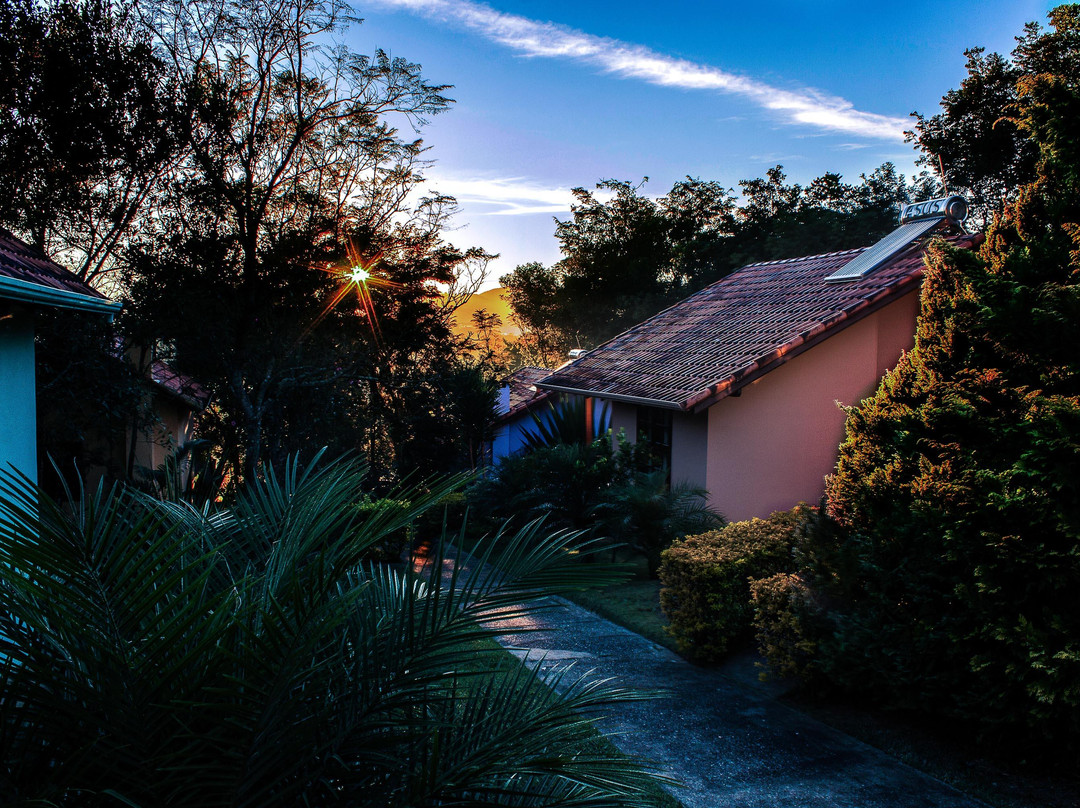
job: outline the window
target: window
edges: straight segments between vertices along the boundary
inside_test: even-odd
[[[647,447],[648,458],[647,462],[649,470],[670,469],[671,459],[672,411],[648,407],[639,407],[637,413],[637,439],[639,444]]]

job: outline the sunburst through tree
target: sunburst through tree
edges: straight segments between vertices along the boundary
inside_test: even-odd
[[[364,257],[350,240],[347,247],[347,259],[345,265],[335,264],[322,270],[338,280],[338,286],[324,308],[307,329],[309,332],[316,327],[345,299],[355,290],[357,300],[357,313],[366,319],[376,341],[380,336],[379,324],[371,292],[371,288],[399,288],[403,285],[376,273],[376,268],[381,262],[385,254],[382,250],[369,257]]]

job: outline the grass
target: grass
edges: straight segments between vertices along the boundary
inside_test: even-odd
[[[612,560],[625,566],[632,576],[627,582],[598,589],[585,590],[566,595],[568,599],[634,632],[674,651],[678,650],[675,640],[667,631],[669,622],[659,606],[660,581],[650,578],[645,560],[638,555],[628,555],[621,552]]]
[[[661,645],[677,651],[675,640],[666,630],[669,623],[660,608],[659,601],[660,582],[653,580],[633,580],[626,583],[614,585],[600,590],[587,590],[565,596],[576,603]]]

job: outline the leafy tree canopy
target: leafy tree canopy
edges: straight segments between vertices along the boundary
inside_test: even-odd
[[[560,363],[569,347],[591,347],[746,263],[861,246],[874,241],[893,227],[899,203],[930,195],[932,187],[925,176],[913,185],[886,163],[855,184],[845,183],[838,174],[825,174],[805,187],[788,183],[780,165],[770,170],[766,177],[741,182],[739,196],[715,182],[686,178],[658,199],[643,195],[640,186],[613,180],[598,182],[596,192],[575,188],[570,220],[556,222],[556,234],[564,257],[549,268],[535,263],[522,265],[501,279],[525,335],[517,346],[521,360],[537,364]]]
[[[1080,5],[1054,9],[1049,32],[1029,27],[1019,50],[1026,54],[1053,54],[1053,59],[1028,62],[1016,79],[1007,124],[1033,160],[1033,179],[1010,194],[1005,210],[995,215],[977,255],[938,244],[930,250],[915,347],[885,379],[875,396],[850,412],[840,463],[828,487],[828,508],[841,530],[811,533],[810,572],[829,609],[831,629],[820,645],[828,675],[843,686],[868,692],[891,705],[933,710],[977,722],[1000,739],[1024,729],[1018,737],[1056,743],[1058,752],[1075,755],[1080,746],[1080,630],[1074,592],[1080,576],[1080,364],[1075,347],[1080,341],[1080,70]]]
[[[300,446],[334,444],[339,450],[364,448],[380,478],[417,466],[422,473],[462,464],[479,441],[474,423],[465,438],[461,409],[450,404],[449,389],[489,390],[486,367],[465,367],[447,324],[452,311],[476,286],[490,257],[481,249],[458,250],[440,235],[455,203],[445,196],[415,200],[426,162],[418,132],[428,117],[448,109],[447,87],[425,81],[418,65],[377,50],[372,56],[353,53],[340,40],[355,19],[339,0],[249,2],[156,0],[126,7],[99,0],[18,1],[0,9],[0,199],[0,223],[77,268],[82,276],[127,299],[119,330],[128,341],[152,350],[214,390],[214,399],[203,425],[237,472],[251,472],[265,455],[276,462]],[[43,383],[88,390],[91,378],[106,378],[115,340],[102,334],[100,351],[79,353],[87,378],[51,378],[51,369],[74,367],[61,338],[41,332],[42,344],[57,348],[44,367]],[[87,417],[106,419],[104,400]],[[474,401],[469,419],[486,407]]]

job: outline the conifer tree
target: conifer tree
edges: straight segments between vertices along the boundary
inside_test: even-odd
[[[893,706],[920,708],[978,721],[989,731],[1009,732],[1026,726],[1025,738],[1040,737],[1080,750],[1080,486],[1080,118],[1080,69],[1021,76],[1011,119],[1038,150],[1037,178],[1019,191],[1015,202],[992,223],[977,254],[938,241],[929,250],[915,347],[884,380],[876,395],[850,411],[840,462],[827,490],[828,509],[842,531],[810,531],[810,571],[830,609],[831,630],[821,645],[823,669],[840,685],[866,690]],[[1062,6],[1050,14],[1053,27],[1038,45],[1059,50],[1063,63],[1080,64],[1080,6]]]

